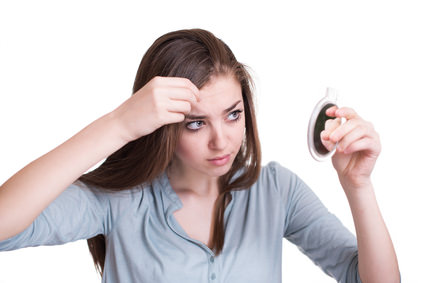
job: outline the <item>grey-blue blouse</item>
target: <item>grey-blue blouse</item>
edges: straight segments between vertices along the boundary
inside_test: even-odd
[[[112,283],[125,282],[150,283],[189,282],[268,283],[281,282],[282,253],[282,238],[284,237],[294,244],[329,275],[333,277],[339,282],[359,282],[356,239],[334,215],[330,213],[305,183],[296,175],[274,161],[261,168],[260,176],[256,183],[248,189],[231,192],[232,198],[224,213],[225,227],[225,241],[222,253],[217,256],[204,244],[189,237],[175,219],[173,213],[182,207],[182,202],[170,185],[167,175],[163,173],[150,186],[138,186],[125,191],[111,193],[88,187],[79,182],[72,184],[38,216],[30,226],[19,234],[0,243],[0,250],[11,250],[30,246],[53,245],[90,238],[98,234],[104,234],[106,239],[106,250],[105,269],[102,282]]]

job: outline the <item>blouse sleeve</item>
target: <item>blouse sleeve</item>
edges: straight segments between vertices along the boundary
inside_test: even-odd
[[[297,176],[277,163],[274,163],[275,169],[277,187],[282,194],[282,198],[285,205],[285,223],[283,232],[283,236],[288,240],[293,243],[306,255],[327,274],[334,278],[339,282],[347,283],[360,282],[358,267],[357,244],[355,236],[342,224],[338,218],[327,210],[327,209],[307,185]]]
[[[104,193],[89,188],[80,182],[71,185],[61,194],[22,232],[10,238],[0,242],[0,251],[13,250],[26,247],[31,247],[43,245],[57,245],[82,239],[87,239],[100,234],[105,234],[110,227],[109,208],[108,200]]]

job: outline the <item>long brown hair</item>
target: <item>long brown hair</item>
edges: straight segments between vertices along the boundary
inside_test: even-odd
[[[156,76],[188,78],[200,89],[210,80],[211,76],[220,74],[233,75],[241,85],[245,111],[246,122],[245,138],[229,172],[219,178],[220,193],[215,203],[212,240],[213,249],[217,255],[221,252],[224,244],[224,212],[226,204],[231,196],[230,191],[246,189],[256,182],[260,172],[261,156],[260,143],[258,137],[252,90],[253,86],[251,78],[244,65],[238,62],[229,47],[222,41],[209,32],[201,29],[192,29],[170,32],[157,39],[144,55],[138,69],[133,88],[133,94]],[[98,168],[81,176],[79,180],[87,184],[111,191],[117,191],[127,189],[140,184],[150,184],[157,177],[166,170],[173,158],[177,142],[181,132],[181,123],[164,125],[152,133],[130,142],[108,157]],[[100,234],[87,240],[89,248],[93,258],[96,269],[103,275],[106,250],[104,235]],[[242,171],[235,179],[235,172]]]

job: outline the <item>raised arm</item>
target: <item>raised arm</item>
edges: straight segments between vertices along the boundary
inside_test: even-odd
[[[346,123],[340,125],[340,119],[327,121],[326,130],[322,132],[321,137],[328,150],[338,142],[337,152],[332,159],[334,167],[337,172],[342,186],[348,199],[354,221],[358,246],[358,265],[360,277],[363,283],[372,282],[396,283],[401,282],[396,254],[389,234],[378,206],[370,176],[381,149],[378,135],[371,124],[363,120],[353,109],[332,107],[326,111],[328,116],[346,119]]]
[[[198,88],[188,80],[183,78],[173,78],[155,77],[141,89],[113,111],[101,117],[93,122],[62,144],[29,164],[15,174],[0,187],[0,242],[19,233],[32,223],[37,216],[71,184],[90,168],[129,142],[152,132],[163,125],[182,121],[191,108],[191,101],[198,99]]]

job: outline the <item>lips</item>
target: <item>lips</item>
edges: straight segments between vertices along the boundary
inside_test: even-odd
[[[229,157],[230,154],[228,154],[226,155],[220,156],[215,158],[209,159],[208,158],[209,161],[218,160],[222,160],[228,157]]]
[[[209,162],[216,166],[222,166],[228,163],[230,159],[230,154],[226,154],[228,155],[219,156],[215,158],[212,159],[208,159]]]

